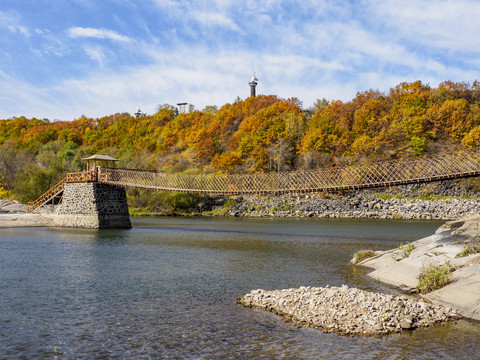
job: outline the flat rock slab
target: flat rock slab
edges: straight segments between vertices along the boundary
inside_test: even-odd
[[[376,336],[395,333],[408,329],[431,326],[443,322],[460,318],[456,310],[439,304],[434,304],[404,296],[397,296],[364,291],[354,288],[344,287],[304,287],[271,291],[261,290],[254,290],[239,299],[239,303],[245,306],[259,308],[279,314],[286,319],[303,325],[320,329],[325,332],[334,332],[344,335]]]
[[[23,203],[18,201],[6,200],[0,200],[0,214],[3,213],[23,213],[27,211],[27,205]]]
[[[454,272],[452,282],[446,286],[425,296],[428,299],[436,303],[444,304],[450,306],[453,304],[460,309],[463,316],[474,319],[480,319],[480,264],[471,264]]]

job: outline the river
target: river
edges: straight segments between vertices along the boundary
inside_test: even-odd
[[[237,298],[253,289],[273,289],[304,286],[346,285],[372,291],[395,292],[366,277],[364,269],[347,265],[356,250],[365,248],[384,250],[432,234],[441,223],[432,221],[409,221],[326,219],[256,219],[164,217],[162,218],[132,218],[133,228],[129,230],[92,230],[45,228],[0,229],[0,359],[73,358],[106,359],[125,358],[150,359],[474,359],[480,354],[480,324],[464,320],[435,327],[377,338],[365,337],[345,337],[309,328],[300,328],[271,313],[239,306],[235,302]]]

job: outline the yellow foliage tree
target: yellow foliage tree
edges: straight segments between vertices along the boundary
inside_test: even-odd
[[[471,147],[479,147],[480,145],[480,126],[478,126],[469,131],[469,133],[463,138],[462,143],[463,145]]]

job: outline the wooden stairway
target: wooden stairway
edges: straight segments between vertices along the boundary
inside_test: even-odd
[[[64,188],[64,184],[67,182],[68,176],[56,184],[36,200],[28,203],[27,208],[27,212],[32,212],[37,209],[51,202],[55,205],[55,200],[63,195]]]
[[[65,178],[56,184],[36,200],[27,204],[27,211],[32,212],[41,207],[51,202],[54,204],[56,200],[60,200],[63,195],[64,187],[65,183],[76,182],[82,182],[97,181],[97,173],[95,169],[90,171],[79,172],[73,173],[68,173]]]

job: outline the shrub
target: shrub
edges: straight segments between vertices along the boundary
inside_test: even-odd
[[[227,209],[228,209],[233,206],[237,204],[237,201],[233,199],[228,199],[224,202],[223,207]]]
[[[464,243],[464,247],[460,253],[458,253],[456,257],[465,257],[474,254],[480,253],[480,239],[478,236],[477,238],[471,239]]]
[[[377,193],[375,194],[376,198],[384,200],[389,200],[393,198],[393,196],[389,194],[381,193]]]
[[[434,199],[434,197],[430,195],[421,195],[417,196],[417,199],[420,200],[429,201]]]
[[[403,244],[399,246],[399,249],[403,250],[403,253],[402,258],[404,258],[404,259],[409,257],[411,253],[414,249],[415,248],[414,244],[410,243],[404,245]]]
[[[8,199],[12,196],[11,195],[10,191],[9,191],[5,189],[0,184],[0,199]]]
[[[372,257],[376,255],[376,254],[374,251],[370,250],[360,250],[354,254],[353,258],[351,261],[352,264],[357,264],[362,261]]]
[[[451,278],[451,273],[456,269],[447,262],[443,265],[436,266],[432,264],[422,267],[418,276],[419,283],[418,284],[418,290],[423,294],[439,289],[443,287],[449,283]]]
[[[170,193],[170,196],[167,196],[165,200],[165,205],[171,209],[176,212],[189,212],[196,209],[197,206],[200,201],[200,196],[197,194],[193,194],[178,192],[180,193]]]
[[[136,210],[130,213],[134,216],[156,213],[166,214],[169,215],[190,213],[197,210],[198,206],[202,200],[202,197],[198,194],[193,194],[177,192],[172,192],[152,191],[141,189],[129,189],[127,192],[127,197],[130,210]]]
[[[230,199],[226,199],[221,208],[218,208],[211,211],[211,214],[217,216],[226,216],[228,215],[231,208],[232,207],[238,204],[238,202],[234,199],[228,198]]]
[[[284,201],[282,201],[280,205],[280,209],[284,211],[292,210],[292,206],[286,202]]]

